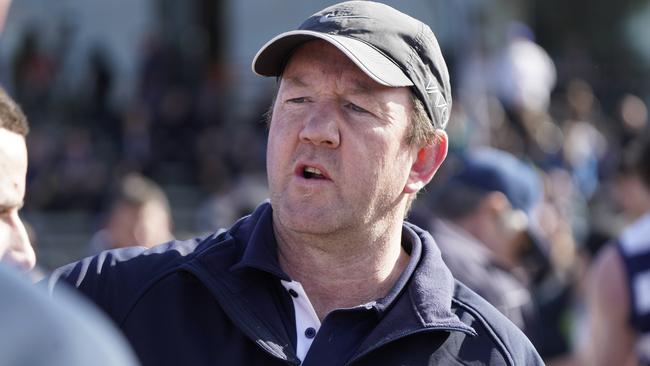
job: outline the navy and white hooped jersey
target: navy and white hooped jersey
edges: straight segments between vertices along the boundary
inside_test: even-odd
[[[630,296],[630,325],[639,332],[640,338],[638,344],[638,348],[640,357],[643,362],[650,362],[650,213],[647,213],[630,226],[623,231],[618,241],[618,247],[624,262]]]

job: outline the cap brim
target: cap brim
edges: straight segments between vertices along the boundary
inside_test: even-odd
[[[413,86],[413,83],[396,64],[379,51],[364,42],[345,36],[329,34],[306,30],[296,30],[283,33],[275,37],[268,42],[259,50],[254,59],[252,65],[253,72],[262,76],[280,76],[286,60],[291,51],[304,42],[315,39],[320,39],[328,42],[339,49],[365,73],[371,78],[380,84],[393,87]]]

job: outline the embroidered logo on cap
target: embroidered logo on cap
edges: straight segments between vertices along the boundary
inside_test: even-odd
[[[344,15],[337,15],[334,13],[329,13],[324,15],[319,18],[319,22],[322,23],[331,22],[340,19],[369,19],[368,17],[364,16]]]
[[[437,83],[436,83],[431,75],[429,75],[427,83],[425,87],[425,91],[429,94],[435,94],[431,97],[434,106],[438,111],[441,121],[447,121],[448,105],[446,100]]]
[[[425,91],[429,94],[436,93],[434,92],[439,92],[439,88],[437,84],[434,81],[430,74],[428,77],[427,85],[425,87]]]

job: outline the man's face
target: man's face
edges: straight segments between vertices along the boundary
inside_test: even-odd
[[[410,92],[407,88],[393,88],[382,86],[371,79],[338,50],[324,41],[311,41],[302,46],[294,53],[284,71],[273,111],[269,134],[267,157],[267,167],[275,224],[295,232],[315,234],[345,233],[362,225],[371,225],[403,214],[406,201],[405,187],[411,166],[417,155],[417,149],[406,145],[405,136],[412,110]]]
[[[35,255],[24,226],[18,214],[18,210],[22,207],[25,191],[25,182],[27,167],[27,151],[24,137],[4,128],[0,128],[0,261],[4,262],[27,271],[35,266]]]

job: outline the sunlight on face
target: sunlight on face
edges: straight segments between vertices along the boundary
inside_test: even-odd
[[[404,209],[406,200],[404,189],[416,151],[407,146],[405,137],[412,109],[410,91],[406,88],[393,88],[382,86],[371,79],[335,47],[321,41],[311,41],[295,51],[283,74],[270,125],[267,164],[272,201],[276,223],[302,232],[316,234],[339,233],[370,225],[400,214]]]
[[[27,151],[24,137],[0,127],[0,261],[27,271],[35,266],[35,255],[24,226],[18,214],[23,202],[25,191],[25,182],[27,167]]]

